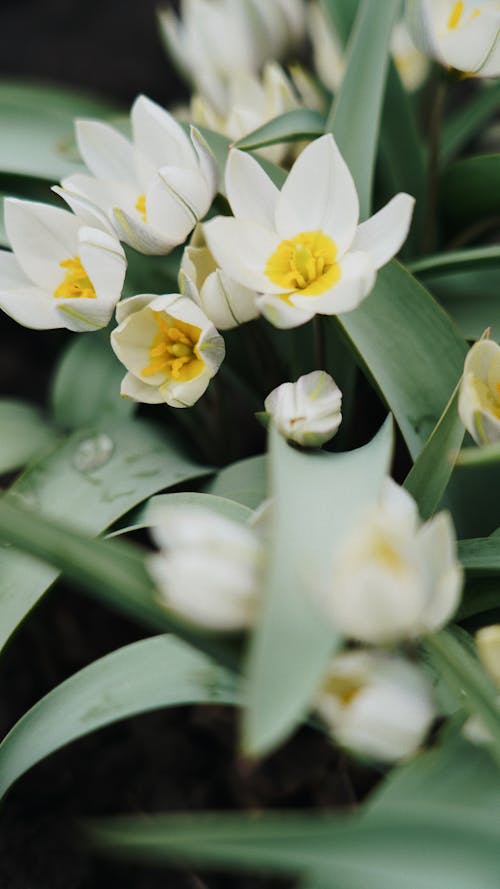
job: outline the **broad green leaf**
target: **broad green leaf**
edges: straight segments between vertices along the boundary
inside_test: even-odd
[[[252,509],[258,507],[267,497],[266,459],[263,455],[244,459],[236,462],[221,470],[207,489],[207,493],[235,501]]]
[[[153,497],[135,511],[133,515],[124,517],[125,525],[121,524],[106,536],[109,538],[117,536],[144,528],[151,527],[156,509],[160,507],[176,508],[190,506],[203,507],[235,521],[245,523],[249,520],[253,513],[252,509],[238,502],[222,497],[206,493],[192,492],[177,492],[169,494],[157,495]]]
[[[324,116],[318,111],[311,109],[296,109],[279,115],[234,143],[234,147],[244,150],[256,150],[266,146],[283,143],[316,138],[324,133],[325,121]]]
[[[495,443],[488,445],[479,447],[477,446],[464,448],[456,457],[456,461],[459,466],[483,466],[500,464],[500,443]]]
[[[469,575],[479,576],[500,575],[500,537],[492,537],[463,540],[459,542],[459,557],[464,567]]]
[[[25,569],[32,567],[43,577],[44,569],[51,572],[51,581],[57,577],[57,572],[43,565],[43,561],[55,566],[68,578],[99,600],[161,632],[172,632],[223,664],[234,669],[239,665],[239,654],[237,645],[195,628],[161,605],[156,596],[154,586],[145,566],[143,550],[123,541],[95,540],[76,531],[68,530],[67,524],[43,518],[37,513],[20,508],[5,497],[0,500],[0,537],[4,548],[9,545],[14,546],[33,557],[22,556]]]
[[[60,361],[53,379],[50,401],[55,421],[63,428],[78,429],[93,424],[102,418],[125,417],[131,414],[135,406],[133,401],[120,397],[120,384],[125,372],[124,368],[115,356],[109,344],[109,331],[105,331],[86,336],[80,336],[71,340]]]
[[[20,468],[55,443],[57,439],[57,433],[52,426],[43,415],[40,409],[27,403],[10,399],[0,399],[0,474],[10,472]]]
[[[498,269],[476,269],[464,267],[463,271],[424,277],[425,285],[441,303],[457,325],[465,339],[479,339],[486,328],[491,326],[497,335],[500,331],[500,301],[498,297]]]
[[[346,69],[340,90],[334,101],[326,126],[327,131],[332,132],[353,176],[359,194],[361,218],[365,218],[370,215],[373,177],[377,150],[379,128],[389,56],[390,39],[394,22],[399,6],[399,0],[385,0],[384,4],[376,0],[362,0],[347,50]]]
[[[417,502],[422,519],[429,519],[438,507],[451,477],[455,458],[464,438],[464,427],[458,413],[458,385],[443,413],[412,468],[405,481],[404,486]]]
[[[425,646],[439,674],[452,692],[462,696],[463,706],[469,714],[479,716],[493,738],[488,747],[496,763],[500,768],[500,710],[497,704],[498,692],[480,664],[461,642],[449,632],[443,631],[425,639]]]
[[[462,465],[460,455],[465,452],[487,450],[482,448],[466,447],[458,456],[454,454],[456,460],[452,476],[443,501],[452,514],[458,537],[466,539],[488,537],[499,527],[498,491],[500,484],[500,461],[496,459],[472,462],[467,465]],[[468,434],[466,438],[467,444],[472,441]]]
[[[443,412],[462,372],[467,346],[448,316],[425,289],[397,262],[393,261],[379,271],[374,290],[358,309],[350,313],[339,316],[339,320],[363,366],[378,388],[393,414],[401,430],[411,454],[416,458]]]
[[[246,752],[255,755],[266,753],[284,739],[306,713],[332,653],[341,641],[338,634],[325,618],[314,598],[315,584],[330,575],[336,546],[346,529],[353,525],[364,508],[375,500],[389,470],[392,448],[392,425],[389,419],[371,443],[357,450],[345,453],[304,453],[288,445],[272,426],[270,436],[270,464],[272,504],[271,553],[264,583],[264,598],[261,616],[251,640],[247,671],[247,705],[243,720],[243,747]]]
[[[450,275],[465,271],[476,271],[480,269],[493,269],[498,270],[500,266],[500,246],[488,246],[461,250],[427,256],[408,264],[408,269],[413,275],[425,278],[443,275]]]
[[[335,38],[336,36],[344,46],[347,44],[351,30],[355,21],[359,4],[359,0],[320,0],[320,5],[323,11],[326,25],[329,26]]]
[[[234,682],[226,672],[206,657],[173,636],[158,636],[122,648],[92,663],[55,688],[24,715],[0,744],[0,798],[19,777],[41,760],[72,741],[119,720],[158,708],[201,703],[233,703],[235,699]]]
[[[219,191],[223,196],[225,193],[224,184],[225,170],[229,148],[231,147],[231,142],[225,136],[203,127],[198,128],[214,156],[217,168],[219,184]],[[273,163],[257,154],[256,159],[278,187],[281,187],[286,177],[286,171]]]
[[[500,84],[495,81],[480,81],[479,88],[471,100],[465,103],[461,102],[454,113],[448,116],[443,128],[440,150],[441,161],[443,165],[449,163],[474,137],[482,132],[486,123],[497,114],[500,107]]]
[[[137,504],[159,491],[180,482],[206,474],[206,470],[187,459],[180,450],[171,432],[164,436],[153,427],[143,422],[111,419],[91,429],[75,433],[44,459],[35,464],[16,481],[7,496],[49,518],[55,518],[81,530],[97,535]],[[33,562],[11,549],[0,548],[0,648],[57,576],[57,570]]]
[[[497,195],[500,188],[500,154],[491,154],[472,157],[456,162],[444,173],[441,185],[441,201],[444,214],[447,218],[449,223],[454,229],[460,226],[490,217],[500,217]]]
[[[90,98],[76,91],[59,88],[43,87],[3,81],[0,85],[0,124],[2,135],[0,146],[0,171],[5,172],[33,176],[55,181],[82,169],[76,150],[73,134],[73,120],[77,117],[109,117],[113,110],[109,103]]]

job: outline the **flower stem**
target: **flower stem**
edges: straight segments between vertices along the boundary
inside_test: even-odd
[[[325,331],[323,320],[320,315],[315,315],[313,319],[314,351],[315,369],[320,370],[326,370],[326,354]]]
[[[441,71],[437,71],[436,84],[434,97],[430,112],[428,138],[429,146],[427,180],[426,224],[424,238],[424,252],[431,252],[436,249],[437,229],[438,184],[439,178],[439,160],[441,135],[445,104],[447,92],[447,82],[446,75]]]

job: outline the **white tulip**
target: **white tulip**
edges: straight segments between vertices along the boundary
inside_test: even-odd
[[[234,149],[230,152],[226,170],[226,192],[235,218],[218,217],[203,225],[208,248],[224,272],[244,286],[259,292],[257,302],[260,312],[277,327],[288,328],[303,324],[317,314],[332,315],[353,310],[369,294],[375,282],[376,270],[387,262],[399,249],[407,236],[415,200],[404,193],[399,194],[369,220],[359,225],[359,202],[353,179],[331,135],[325,135],[307,146],[295,162],[281,190],[276,187],[256,160],[248,154]]]
[[[203,395],[210,381],[217,371],[224,357],[224,341],[211,322],[193,301],[179,294],[171,294],[158,296],[145,294],[126,299],[117,308],[118,327],[111,333],[111,344],[118,358],[128,370],[121,387],[121,394],[134,400],[147,403],[166,403],[171,406],[181,408],[191,406]]]
[[[75,174],[62,181],[62,188],[55,188],[74,211],[89,223],[116,233],[121,240],[145,254],[165,254],[184,241],[197,223],[208,211],[217,189],[215,161],[199,131],[192,127],[189,139],[180,124],[165,110],[144,96],[139,96],[131,110],[132,142],[111,126],[100,121],[80,120],[76,122],[76,134],[79,151],[91,175]]]
[[[306,447],[319,447],[334,436],[341,422],[341,409],[342,393],[330,375],[323,371],[315,371],[299,378],[296,383],[284,383],[272,391],[265,400],[265,409],[270,415],[279,432],[287,439]]]
[[[336,628],[347,637],[371,644],[389,644],[437,631],[451,619],[459,602],[462,585],[462,570],[456,555],[456,540],[450,514],[442,512],[424,524],[420,523],[415,502],[404,490],[388,480],[379,503],[370,509],[346,535],[337,548],[329,584],[323,590],[323,606]]]
[[[116,304],[120,298],[126,270],[126,260],[122,247],[116,238],[100,230],[83,225],[81,220],[66,210],[40,203],[9,198],[5,200],[5,224],[8,238],[13,252],[0,251],[0,308],[22,325],[35,329],[67,328],[72,331],[85,332],[105,327],[109,322]]]
[[[316,707],[336,742],[356,754],[389,763],[410,756],[416,752],[424,740],[436,715],[430,684],[420,669],[401,657],[393,657],[380,653],[358,650],[336,656],[333,660],[316,699]]]
[[[291,49],[300,45],[305,33],[304,9],[303,0],[242,0],[182,0],[180,19],[170,10],[159,13],[160,25],[167,50],[181,73],[192,85],[195,91],[214,106],[217,112],[225,117],[230,111],[230,89],[233,78],[242,74],[258,74],[265,62],[275,58],[280,58]]]
[[[231,329],[257,317],[259,313],[256,304],[256,293],[239,284],[218,268],[204,240],[202,229],[199,225],[195,230],[190,244],[184,249],[180,267],[179,282],[181,293],[191,298],[196,302],[218,330]]]
[[[148,559],[148,568],[156,584],[161,603],[191,622],[213,630],[240,630],[253,625],[258,611],[260,586],[261,545],[257,534],[249,527],[215,513],[203,506],[174,508],[160,507],[153,516],[152,537],[161,551]]]
[[[493,681],[497,689],[500,689],[500,624],[495,624],[480,629],[476,634],[475,639],[477,652],[484,669]],[[463,733],[468,740],[476,744],[490,744],[493,739],[490,731],[485,725],[480,716],[474,715],[468,718],[463,728]],[[500,709],[500,696],[496,702]]]
[[[478,445],[500,442],[500,345],[488,339],[483,339],[473,345],[466,357],[463,376],[460,388],[458,408],[461,420]]]
[[[406,20],[412,37],[416,45],[428,56],[435,59],[443,65],[473,75],[484,77],[495,77],[500,75],[500,3],[493,0],[462,0],[458,2],[451,0],[406,0]]]

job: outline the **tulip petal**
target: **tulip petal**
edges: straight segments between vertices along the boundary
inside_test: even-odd
[[[276,227],[282,238],[290,237],[300,232],[320,230],[330,236],[336,243],[339,257],[350,247],[354,237],[359,217],[359,201],[352,176],[332,136],[328,134],[319,138],[306,147],[294,164],[281,190],[276,209]]]
[[[116,318],[119,325],[131,313],[136,312],[148,305],[157,298],[157,295],[147,294],[140,294],[135,296],[124,299],[119,302],[116,308]]]
[[[300,296],[300,290],[290,295],[289,299],[294,306],[307,309],[315,314],[335,315],[350,311],[356,308],[370,292],[373,287],[376,275],[374,267],[370,257],[367,253],[355,252],[349,252],[341,262],[342,275],[340,279],[331,289],[316,297],[308,296]]]
[[[380,210],[369,219],[358,226],[351,249],[368,253],[372,258],[375,268],[378,269],[387,263],[392,257],[396,255],[406,239],[411,222],[413,209],[415,202],[414,198],[405,193],[399,193]]]
[[[315,314],[313,310],[309,309],[305,301],[298,307],[272,294],[262,294],[256,298],[256,303],[262,315],[274,326],[281,329],[290,329],[301,325],[307,322],[313,318]]]
[[[16,258],[12,253],[1,250],[0,255],[0,308],[8,315],[20,324],[28,328],[40,330],[65,327],[64,323],[56,314],[54,297],[48,292],[34,286],[24,273]]]
[[[257,291],[276,294],[285,292],[284,288],[272,283],[264,271],[267,262],[279,245],[280,239],[274,232],[254,223],[225,217],[218,217],[204,224],[203,229],[208,246],[216,261],[226,274],[244,286]]]
[[[180,124],[162,107],[145,96],[141,94],[134,102],[131,112],[131,119],[134,145],[148,158],[156,169],[168,165],[178,166],[195,170],[197,165],[195,153],[191,144]]]
[[[145,383],[136,377],[133,373],[128,372],[122,380],[120,392],[121,396],[126,397],[138,402],[153,404],[162,404],[164,400],[157,387]]]
[[[429,593],[429,597],[423,616],[426,632],[435,632],[441,629],[453,616],[459,604],[463,580],[462,571],[457,561],[454,529],[450,516],[447,512],[441,512],[422,527],[418,535],[418,542],[421,569],[426,576]]]
[[[60,266],[61,262],[77,255],[78,247],[78,232],[82,222],[68,211],[40,203],[9,198],[4,201],[5,213],[5,222],[8,238],[22,269],[35,285],[53,292],[64,279],[64,272]]]
[[[192,171],[185,168],[170,166],[165,166],[158,170],[158,177],[171,194],[177,203],[181,203],[191,215],[191,228],[204,216],[209,208],[213,196],[209,191],[206,180],[198,170]],[[168,213],[164,208],[163,203],[166,199],[165,189],[162,193],[162,201],[153,201],[149,212],[152,224],[157,225],[157,220],[150,214],[158,213],[163,220],[163,226],[168,225]]]
[[[134,150],[129,140],[111,126],[103,122],[92,120],[77,120],[75,124],[77,142],[80,153],[87,167],[96,178],[123,181],[132,183],[137,181]]]
[[[203,395],[207,388],[212,375],[204,370],[200,375],[190,381],[181,383],[170,380],[158,389],[167,404],[172,407],[179,408],[190,407]]]
[[[271,230],[275,228],[275,215],[279,195],[279,191],[257,161],[247,153],[233,148],[229,154],[226,170],[225,180],[227,196],[234,215],[239,219],[253,222]]]
[[[115,230],[119,239],[145,255],[163,255],[169,253],[179,242],[174,239],[168,238],[150,225],[142,222],[137,216],[127,212],[119,207],[114,207],[110,213]]]
[[[217,168],[215,159],[207,143],[197,128],[190,126],[190,133],[191,141],[197,156],[199,165],[199,170],[206,182],[211,202],[217,191],[218,183]]]
[[[79,231],[79,254],[83,265],[95,289],[97,300],[114,307],[121,295],[127,265],[124,252],[118,240],[104,232],[94,228],[84,227]]]
[[[94,227],[99,227],[110,234],[114,234],[114,230],[104,211],[86,197],[79,193],[68,188],[56,186],[52,186],[52,191],[62,198],[83,224]]]

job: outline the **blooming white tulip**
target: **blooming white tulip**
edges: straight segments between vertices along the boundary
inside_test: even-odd
[[[204,507],[193,507],[178,508],[159,507],[153,517],[152,537],[161,551],[148,559],[148,568],[156,584],[161,602],[187,620],[213,630],[241,630],[253,624],[259,606],[261,546],[258,536],[251,528],[222,516]]]
[[[204,240],[202,229],[199,225],[194,233],[190,243],[184,250],[180,268],[179,281],[180,290],[183,294],[192,298],[201,308],[217,329],[224,330],[233,328],[257,317],[259,313],[256,304],[256,293],[233,280],[217,266]]]
[[[305,447],[319,447],[334,436],[341,422],[341,409],[342,393],[330,375],[323,371],[315,371],[299,378],[296,383],[284,383],[272,391],[265,400],[265,409],[270,415],[278,430],[285,438]]]
[[[195,403],[205,391],[211,379],[216,373],[224,357],[224,340],[201,310],[192,300],[178,294],[163,295],[159,296],[145,294],[124,300],[117,308],[116,316],[119,323],[111,335],[111,344],[118,358],[128,370],[121,387],[121,394],[137,401],[149,403],[166,403],[173,407],[188,407]]]
[[[100,230],[84,226],[76,216],[65,210],[40,203],[9,198],[4,201],[6,230],[13,253],[0,250],[0,308],[22,325],[35,329],[65,328],[80,332],[92,331],[106,326],[120,297],[126,270],[126,260],[122,247],[116,238]]]
[[[410,225],[414,199],[403,193],[399,194],[369,220],[359,225],[359,203],[353,179],[331,135],[325,135],[307,146],[295,162],[280,192],[255,159],[243,152],[232,149],[226,168],[226,192],[235,218],[218,217],[203,225],[208,246],[220,267],[242,285],[260,292],[257,301],[260,312],[277,327],[290,328],[303,324],[317,314],[332,315],[352,310],[368,295],[375,281],[377,269],[384,264],[398,251],[405,239]]]
[[[456,558],[456,540],[450,516],[442,511],[424,525],[420,523],[415,502],[404,490],[388,479],[378,504],[368,511],[347,534],[337,549],[329,585],[323,593],[324,608],[338,630],[347,637],[371,644],[385,644],[437,631],[449,621],[458,606],[462,584],[462,570]]]
[[[460,388],[458,410],[463,423],[477,444],[483,445],[500,441],[500,345],[488,339],[483,339],[473,345],[466,357],[463,376]]]
[[[228,115],[221,115],[207,99],[200,95],[194,95],[191,104],[191,115],[194,123],[212,129],[225,135],[234,142],[238,140],[275,117],[299,107],[300,103],[290,81],[280,66],[275,63],[267,63],[261,77],[245,71],[236,73],[228,85],[228,98],[229,111]],[[259,153],[275,163],[280,163],[286,155],[289,146],[285,144],[278,144],[259,149]]]
[[[316,706],[336,742],[355,753],[377,760],[389,762],[413,755],[422,743],[436,714],[429,683],[421,670],[401,657],[391,657],[384,654],[359,650],[340,655],[333,659],[316,700]]]
[[[333,92],[337,92],[340,87],[345,70],[346,60],[345,51],[337,34],[332,30],[331,23],[326,24],[323,12],[317,2],[311,2],[308,11],[308,28],[313,47],[314,66],[322,82]],[[429,72],[430,66],[428,59],[415,45],[404,21],[399,21],[394,26],[391,38],[391,54],[405,88],[410,92],[417,90],[424,82]]]
[[[258,74],[263,64],[268,60],[281,57],[291,48],[298,45],[304,36],[305,28],[303,0],[245,0],[239,3],[232,0],[182,0],[180,20],[170,9],[159,13],[160,25],[167,49],[172,59],[183,75],[193,86],[196,91],[213,105],[219,114],[226,116],[230,110],[229,88],[233,78],[242,73]]]
[[[111,126],[100,121],[80,120],[76,122],[76,134],[79,151],[92,176],[75,174],[62,181],[62,188],[53,189],[85,220],[117,234],[121,240],[145,254],[164,254],[184,241],[196,224],[208,211],[217,188],[214,158],[199,132],[192,127],[189,139],[179,123],[165,110],[144,96],[139,96],[131,110],[132,142]]]
[[[493,0],[461,0],[457,3],[452,0],[406,0],[406,19],[413,40],[424,53],[447,67],[482,77],[495,77],[500,75],[500,3]]]

